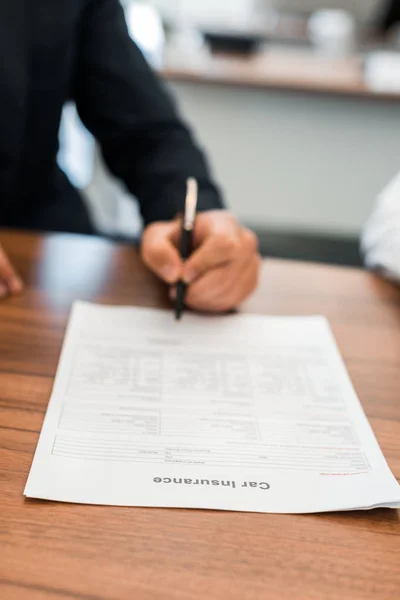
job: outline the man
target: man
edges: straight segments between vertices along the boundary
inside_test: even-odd
[[[104,157],[110,169],[138,199],[146,227],[142,242],[142,256],[147,265],[172,288],[181,276],[190,286],[186,301],[192,308],[209,311],[225,311],[239,304],[256,286],[260,263],[255,236],[239,225],[232,215],[223,210],[220,194],[211,179],[205,159],[180,119],[170,98],[128,35],[122,9],[116,0],[0,0],[0,94],[1,100],[0,123],[0,225],[29,229],[91,233],[92,227],[81,199],[57,165],[58,131],[63,104],[69,99],[75,100],[82,121],[100,142]],[[199,183],[199,214],[195,234],[196,250],[184,266],[178,252],[179,226],[176,216],[183,208],[186,178],[196,177]],[[0,296],[21,292],[22,283],[2,250],[0,256]]]

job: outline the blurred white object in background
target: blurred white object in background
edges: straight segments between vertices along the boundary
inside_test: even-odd
[[[364,79],[369,88],[375,91],[392,93],[396,93],[400,92],[400,53],[387,51],[377,51],[370,54],[366,57],[364,71]]]
[[[153,66],[161,69],[165,42],[165,37],[161,18],[159,13],[156,8],[147,3],[140,1],[135,1],[126,5],[125,10],[126,19],[129,33],[131,37],[138,45],[148,61]]]
[[[356,52],[357,42],[356,22],[353,16],[347,11],[335,10],[321,10],[316,12],[309,18],[308,28],[309,38],[319,53],[330,58],[338,58],[351,56]]]
[[[274,7],[279,11],[306,15],[318,10],[344,10],[352,14],[355,18],[357,22],[364,25],[371,22],[377,15],[383,4],[383,0],[272,0]],[[262,2],[265,0],[260,0]],[[271,0],[266,0],[268,2]]]
[[[202,28],[211,27],[221,27],[225,29],[234,29],[249,25],[255,11],[257,0],[167,0],[167,3],[175,9],[169,12],[170,17],[179,22],[190,22],[194,25]],[[152,0],[152,3],[157,3],[163,10],[165,3],[158,0]]]
[[[191,67],[202,66],[210,56],[210,52],[205,42],[204,37],[197,29],[190,25],[175,24],[165,48],[164,55],[164,66],[178,66],[182,64],[186,67],[190,65]]]
[[[79,119],[74,103],[68,103],[64,108],[59,134],[60,148],[57,159],[59,165],[68,176],[72,184],[79,189],[83,189],[89,185],[93,175],[93,156],[95,144],[94,139]]]

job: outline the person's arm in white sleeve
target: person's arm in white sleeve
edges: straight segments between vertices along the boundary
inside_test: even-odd
[[[400,280],[400,173],[399,173],[379,195],[372,214],[369,219],[363,231],[361,243],[361,248],[367,268],[379,272],[392,279]]]

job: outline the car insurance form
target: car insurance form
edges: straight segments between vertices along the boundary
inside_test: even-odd
[[[274,317],[235,315],[214,317],[186,314],[181,322],[175,322],[171,311],[106,306],[78,303],[73,307],[51,399],[24,494],[29,497],[74,503],[158,507],[178,507],[263,512],[302,513],[375,508],[379,506],[400,507],[400,487],[388,467],[353,388],[326,320],[321,317]]]

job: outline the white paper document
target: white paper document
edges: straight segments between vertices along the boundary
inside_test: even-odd
[[[171,311],[114,307],[76,303],[70,319],[56,380],[25,492],[28,497],[67,502],[112,505],[195,508],[263,512],[303,513],[374,508],[379,506],[400,507],[400,486],[390,471],[354,391],[326,320],[322,317],[290,318],[237,315],[215,317],[186,314],[181,322],[175,322]]]

